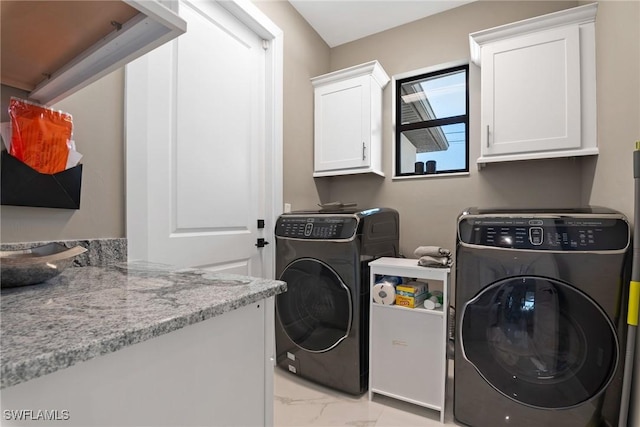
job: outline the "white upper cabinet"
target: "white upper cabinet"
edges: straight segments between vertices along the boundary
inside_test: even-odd
[[[1,84],[29,91],[29,98],[47,104],[56,102],[185,32],[187,23],[170,9],[155,0],[93,1],[25,1],[1,0],[0,11],[2,33],[1,42]]]
[[[314,177],[364,173],[373,173],[383,176],[382,165],[382,91],[390,79],[377,61],[370,62],[320,76],[311,80],[314,87]]]
[[[478,160],[478,166],[491,162],[577,156],[598,154],[596,130],[595,25],[597,3],[586,5],[470,34],[472,61],[481,67],[481,156]]]

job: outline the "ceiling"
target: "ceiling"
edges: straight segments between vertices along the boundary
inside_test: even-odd
[[[316,31],[331,48],[355,40],[435,14],[469,3],[476,0],[288,0],[293,6]]]

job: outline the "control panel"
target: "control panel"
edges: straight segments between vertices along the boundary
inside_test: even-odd
[[[585,251],[622,250],[626,249],[629,243],[629,229],[626,221],[615,218],[534,218],[490,217],[464,217],[459,223],[459,238],[464,243],[486,246],[520,249],[539,250]]]
[[[293,216],[283,215],[278,220],[276,224],[275,234],[277,237],[306,239],[328,240],[349,239],[353,237],[356,233],[358,225],[358,221],[356,217],[334,216]]]

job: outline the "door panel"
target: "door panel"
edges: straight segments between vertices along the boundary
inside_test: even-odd
[[[316,89],[314,104],[318,121],[315,126],[315,171],[346,169],[362,167],[369,165],[370,127],[370,81],[368,77],[363,77],[343,82],[339,82]]]
[[[483,115],[482,122],[483,154],[491,155],[580,148],[581,125],[580,80],[574,76],[580,76],[580,42],[578,27],[554,29],[537,34],[530,34],[494,43],[483,49],[483,85],[482,89]]]
[[[267,168],[265,141],[269,140],[265,125],[267,119],[265,90],[267,57],[262,39],[217,2],[179,2],[179,13],[188,23],[188,33],[127,66],[126,76],[127,136],[127,187],[129,258],[263,277],[265,263],[272,263],[273,245],[262,248],[255,247],[257,237],[267,237],[274,219],[267,191],[273,172]],[[266,227],[258,230],[256,221],[266,218]]]
[[[250,219],[258,219],[257,192],[259,183],[255,168],[260,149],[256,139],[263,132],[259,118],[263,113],[263,89],[260,79],[264,79],[264,52],[261,39],[233,22],[213,3],[185,4],[180,12],[189,24],[189,31],[178,40],[175,78],[177,114],[175,118],[176,136],[172,141],[173,160],[172,177],[175,188],[173,192],[174,233],[251,233]]]

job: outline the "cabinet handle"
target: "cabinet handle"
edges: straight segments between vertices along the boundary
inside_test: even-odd
[[[364,161],[366,158],[366,146],[364,142],[362,144],[362,160]]]
[[[490,146],[489,137],[490,127],[491,126],[487,125],[486,130],[486,147],[489,148]]]

